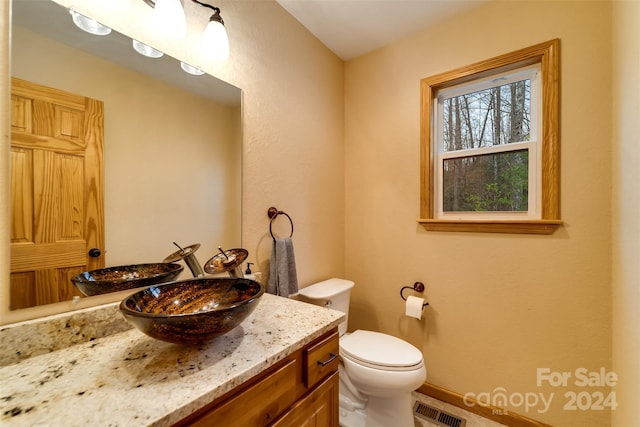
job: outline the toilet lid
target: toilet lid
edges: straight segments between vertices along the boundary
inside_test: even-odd
[[[386,334],[370,331],[358,330],[350,334],[340,338],[340,350],[341,356],[346,357],[360,364],[378,369],[391,370],[411,370],[419,368],[423,363],[423,357],[421,352],[414,346],[398,338]]]

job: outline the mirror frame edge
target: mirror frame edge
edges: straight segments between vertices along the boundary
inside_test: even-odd
[[[2,176],[0,183],[0,208],[3,212],[0,216],[0,283],[10,283],[10,235],[9,231],[10,223],[10,162],[9,148],[10,130],[10,63],[11,1],[3,1],[0,13],[0,44],[2,53],[0,59],[0,172]],[[0,326],[13,321],[9,309],[9,300],[10,286],[0,286],[0,300],[2,304],[0,308]]]

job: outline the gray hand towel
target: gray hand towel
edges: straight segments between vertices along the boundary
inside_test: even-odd
[[[269,278],[265,292],[285,297],[298,292],[298,285],[296,267],[292,241],[291,238],[275,238],[273,244],[273,248],[270,261],[270,267]]]

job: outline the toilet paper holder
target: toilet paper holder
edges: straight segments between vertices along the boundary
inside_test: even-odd
[[[413,286],[414,287],[406,286],[402,287],[400,291],[400,294],[401,298],[405,301],[407,300],[403,293],[405,289],[408,289],[413,290],[419,293],[420,293],[424,292],[425,288],[424,284],[421,282],[415,282]],[[423,304],[423,308],[429,304],[430,303],[426,302]]]

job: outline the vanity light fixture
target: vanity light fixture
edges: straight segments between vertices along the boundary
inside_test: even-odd
[[[132,41],[133,47],[137,52],[145,56],[152,58],[159,58],[163,56],[163,52],[162,52],[134,39]]]
[[[73,9],[68,9],[71,15],[74,23],[77,27],[91,34],[98,35],[106,35],[110,34],[112,30],[108,27],[100,23],[99,22],[77,12]]]
[[[227,32],[222,18],[220,8],[204,3],[198,0],[191,0],[204,7],[212,9],[215,12],[211,16],[203,34],[203,42],[206,47],[211,50],[211,56],[216,60],[224,60],[228,58],[229,54],[229,41]],[[186,19],[183,7],[179,0],[143,0],[145,3],[154,8],[154,20],[165,32],[170,31],[174,28],[179,28],[179,31],[175,33],[175,37],[183,38],[186,34]]]
[[[172,38],[179,39],[186,37],[186,16],[182,5],[181,0],[142,0],[154,9],[153,14],[153,19],[155,23],[165,36]]]
[[[228,58],[229,54],[229,41],[227,32],[222,18],[220,14],[221,10],[217,7],[206,4],[196,0],[191,0],[194,2],[204,7],[212,9],[214,13],[210,18],[208,23],[205,29],[203,37],[204,45],[213,50],[211,54],[214,59],[219,60],[224,60]]]

